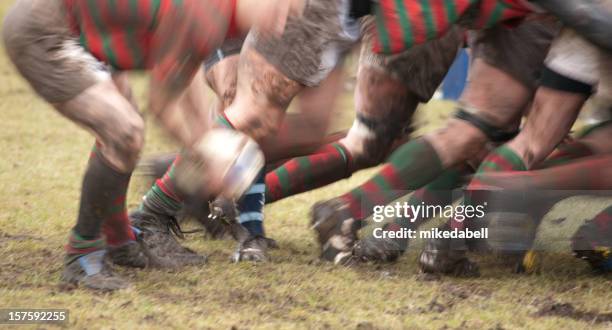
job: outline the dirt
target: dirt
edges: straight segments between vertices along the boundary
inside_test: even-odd
[[[542,303],[539,309],[535,314],[536,317],[559,317],[570,318],[579,321],[583,321],[596,324],[607,323],[612,323],[612,313],[602,313],[595,311],[590,311],[578,309],[570,303],[564,303],[552,301],[549,301]]]

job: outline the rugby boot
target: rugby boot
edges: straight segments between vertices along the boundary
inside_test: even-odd
[[[131,241],[127,243],[120,246],[114,247],[108,247],[108,252],[107,257],[113,264],[121,266],[136,268],[146,268],[149,264],[149,259],[147,255],[143,250],[145,248],[144,245],[136,241]]]
[[[406,250],[408,246],[408,239],[400,238],[387,238],[389,237],[376,238],[372,233],[364,238],[357,241],[353,249],[353,256],[358,260],[364,262],[374,261],[375,262],[395,262]],[[383,231],[389,231],[391,224],[387,224],[383,227]]]
[[[210,222],[215,223],[225,228],[224,231],[229,233],[237,242],[242,242],[249,238],[250,234],[239,222],[239,213],[236,202],[230,199],[219,197],[209,204],[210,213],[208,217]]]
[[[467,246],[464,239],[440,238],[430,238],[426,243],[419,257],[418,263],[421,271],[424,273],[445,274],[460,277],[476,277],[480,275],[478,265],[468,259],[466,255],[467,250]],[[450,231],[450,225],[447,223],[440,228],[440,231]]]
[[[146,246],[142,243],[142,232],[133,226],[132,229],[135,235],[136,239],[135,241],[129,241],[123,245],[114,247],[110,246],[107,247],[107,254],[106,256],[110,262],[116,265],[134,268],[144,268],[150,265],[150,261],[146,250]]]
[[[130,214],[132,225],[142,232],[141,239],[145,247],[144,251],[148,254],[149,259],[153,266],[174,268],[189,265],[201,265],[206,263],[207,257],[199,254],[192,250],[183,246],[178,242],[177,237],[183,238],[183,233],[175,217],[151,212],[146,209],[135,211]]]
[[[576,257],[586,261],[596,272],[608,273],[612,272],[612,233],[607,232],[603,232],[597,227],[593,221],[588,221],[580,227],[574,235],[572,239],[572,249]]]
[[[126,288],[130,285],[128,282],[115,274],[111,267],[105,260],[105,250],[99,250],[69,261],[64,265],[64,269],[61,277],[61,281],[66,284],[78,286],[94,290],[105,291],[113,291]]]
[[[270,240],[262,236],[251,236],[239,244],[237,248],[232,257],[232,261],[237,263],[242,261],[263,262],[269,261],[270,259],[267,252],[270,247]]]
[[[355,220],[348,211],[348,206],[341,199],[330,199],[332,200],[316,203],[313,207],[311,217],[311,228],[315,230],[316,235],[321,248],[320,258],[338,264],[346,265],[353,259],[353,248],[357,238],[357,233],[360,227],[360,222]]]

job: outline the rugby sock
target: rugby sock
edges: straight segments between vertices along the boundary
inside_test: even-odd
[[[441,161],[434,148],[422,137],[405,144],[396,150],[390,157],[379,173],[366,182],[340,197],[348,204],[351,216],[357,220],[362,220],[371,215],[374,205],[386,205],[409,192],[422,187],[438,177],[444,170]]]
[[[457,188],[460,184],[463,176],[469,173],[467,166],[459,166],[447,170],[436,179],[424,187],[417,190],[412,194],[407,202],[409,206],[419,207],[434,206],[440,206],[443,208],[447,205],[451,204],[453,200],[453,189]],[[425,213],[413,214],[411,218],[399,217],[394,219],[393,222],[388,224],[384,227],[386,231],[395,231],[400,232],[404,229],[416,229],[425,221],[434,216],[439,216],[436,214],[427,212]],[[395,240],[400,244],[400,250],[405,251],[408,246],[408,238]]]
[[[491,186],[509,189],[521,190],[605,190],[612,186],[612,175],[610,175],[612,163],[612,155],[598,155],[584,158],[562,165],[539,170],[518,172],[488,173],[483,173],[476,178],[482,186]]]
[[[239,218],[239,223],[248,230],[249,233],[253,236],[265,236],[263,224],[264,217],[263,210],[266,198],[265,197],[266,186],[265,181],[265,170],[262,170],[253,184],[241,199],[238,204]],[[217,125],[230,129],[235,129],[231,123],[224,115],[217,116]]]
[[[68,263],[82,256],[104,248],[105,241],[100,232],[103,226],[110,232],[110,243],[120,243],[135,238],[125,212],[125,196],[131,173],[120,173],[106,163],[99,151],[98,141],[92,150],[85,175],[83,179],[79,211],[76,225],[73,229],[66,247]]]
[[[525,171],[526,167],[523,161],[520,156],[507,146],[503,145],[490,153],[482,162],[477,171],[477,174],[487,172],[510,171]]]
[[[181,157],[179,153],[161,179],[158,179],[150,190],[146,193],[140,206],[141,210],[145,209],[150,212],[175,216],[183,205],[184,200],[184,196],[178,191],[176,183],[176,169],[181,160]],[[217,125],[232,128],[231,124],[227,120],[224,116],[220,115],[216,120]]]
[[[126,207],[126,195],[115,198],[114,204],[110,210],[110,213],[104,221],[102,226],[102,230],[106,238],[107,245],[114,247],[117,247],[136,240],[135,234],[131,226]],[[126,185],[126,191],[127,189],[127,183]]]
[[[290,160],[275,170],[267,174],[265,179],[266,189],[266,201],[273,202],[297,194],[324,186],[350,176],[350,155],[346,148],[339,143],[332,143],[324,146],[310,155],[296,158]]]
[[[136,239],[128,217],[126,205],[126,195],[131,175],[118,175],[118,179],[116,182],[116,189],[113,193],[109,191],[108,197],[111,199],[111,205],[106,212],[102,226],[102,231],[106,238],[107,245],[115,247],[120,246]],[[95,148],[92,152],[92,157],[96,157],[97,151]]]
[[[439,205],[443,207],[453,202],[453,190],[459,187],[464,176],[470,173],[469,167],[462,165],[447,170],[436,179],[425,186],[417,190],[412,194],[407,202],[409,206],[437,206]],[[434,214],[414,214],[412,219],[400,218],[396,218],[394,221],[395,226],[391,228],[416,228],[424,221],[428,219],[427,215],[432,216],[437,216]],[[424,215],[423,217],[419,215]]]
[[[239,217],[239,221],[249,232],[253,236],[264,236],[263,220],[264,218],[263,210],[265,203],[265,176],[263,170],[256,181],[244,195],[238,204],[238,209],[240,213]]]
[[[162,178],[158,179],[150,190],[146,193],[140,206],[140,210],[144,209],[156,213],[170,215],[174,215],[179,211],[182,206],[183,199],[176,188],[175,170],[181,159],[180,155],[177,155],[177,157]]]
[[[103,250],[105,246],[105,242],[103,238],[91,239],[85,239],[79,235],[73,230],[70,234],[68,243],[66,246],[66,253],[65,263],[68,264],[81,257],[82,256],[98,251]]]
[[[125,211],[125,197],[131,173],[120,173],[106,163],[96,146],[91,153],[87,169],[83,179],[79,211],[76,225],[74,228],[75,233],[80,237],[86,240],[92,240],[100,238],[100,230],[104,223],[110,221],[107,225],[109,229],[113,230],[115,235],[114,239],[119,239],[124,236],[128,238],[134,239],[133,233],[127,221],[121,217],[121,213]]]
[[[476,173],[475,177],[470,183],[464,195],[463,207],[478,204],[477,190],[481,190],[486,187],[479,178],[479,175],[485,173],[507,171],[525,171],[526,167],[522,159],[511,149],[505,145],[503,145],[490,153],[481,163]],[[462,214],[459,216],[453,217],[451,224],[451,229],[463,230],[466,226],[466,222],[474,220]]]
[[[580,141],[572,141],[565,143],[561,144],[558,148],[553,151],[549,157],[536,167],[536,169],[546,168],[565,164],[576,159],[586,157],[593,155],[593,151],[584,143]]]

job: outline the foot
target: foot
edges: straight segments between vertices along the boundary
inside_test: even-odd
[[[424,273],[447,274],[459,277],[475,277],[479,276],[479,270],[478,265],[470,261],[466,256],[467,247],[456,239],[434,238],[427,241],[418,261],[420,269]],[[449,230],[448,223],[441,228],[441,232]]]
[[[597,228],[596,224],[591,221],[588,221],[579,228],[572,238],[572,249],[576,257],[586,261],[596,272],[608,273],[612,272],[612,234],[603,232]]]
[[[407,239],[394,239],[386,237],[381,238],[377,238],[372,235],[370,235],[356,242],[353,251],[353,256],[358,260],[366,262],[370,261],[379,262],[394,262],[403,254],[407,247],[408,241]]]
[[[179,225],[174,217],[146,211],[136,211],[130,214],[130,218],[134,227],[141,231],[142,242],[145,247],[144,251],[152,262],[153,266],[174,268],[189,265],[200,265],[205,264],[207,260],[206,256],[201,255],[190,249],[182,246],[175,237],[182,237],[183,235]]]
[[[210,212],[209,221],[223,227],[225,231],[229,233],[236,241],[243,242],[249,238],[250,234],[238,221],[239,213],[236,202],[232,200],[224,198],[218,198],[209,204]]]
[[[356,240],[360,222],[357,221],[349,214],[347,205],[339,199],[333,199],[325,202],[319,202],[313,206],[311,224],[317,236],[321,249],[321,253],[320,257],[325,260],[333,262],[336,264],[348,264],[352,258],[353,248]]]
[[[106,291],[113,291],[126,288],[129,286],[128,282],[115,274],[108,264],[104,261],[105,251],[100,250],[80,257],[65,265],[62,275],[61,281],[70,285],[79,286],[93,290]]]
[[[236,251],[232,257],[232,261],[237,263],[243,261],[264,262],[269,261],[269,257],[267,251],[270,247],[270,241],[275,242],[262,236],[251,236],[243,242],[239,243],[238,247]]]
[[[146,247],[142,244],[136,241],[129,241],[129,242],[117,247],[108,247],[108,259],[114,264],[121,266],[136,268],[144,268],[148,266],[150,262],[147,254],[143,251]]]

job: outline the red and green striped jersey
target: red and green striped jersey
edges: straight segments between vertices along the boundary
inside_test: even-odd
[[[480,29],[490,27],[503,22],[523,17],[532,12],[533,7],[529,6],[524,0],[380,0],[375,8],[376,28],[377,37],[374,48],[376,52],[387,53],[398,53],[413,46],[443,36],[453,24],[458,23],[465,14],[476,16],[469,20],[469,28]]]
[[[236,0],[63,0],[74,32],[79,36],[82,46],[99,60],[108,64],[119,70],[150,69],[154,78],[166,82],[170,85],[180,85],[190,78],[208,54],[220,45],[232,28]]]

